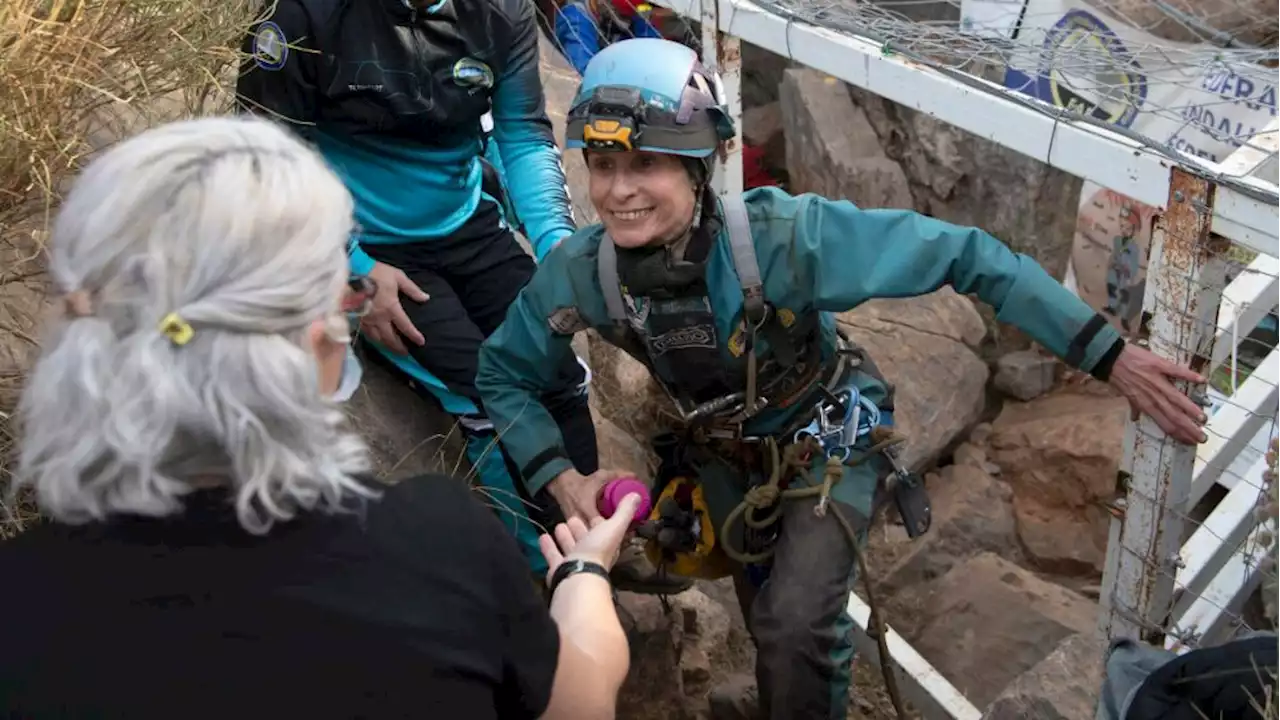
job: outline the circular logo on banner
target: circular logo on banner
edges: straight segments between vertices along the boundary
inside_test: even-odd
[[[1075,9],[1066,13],[1046,34],[1043,59],[1038,73],[1047,85],[1047,97],[1041,97],[1059,107],[1102,122],[1128,128],[1133,123],[1147,96],[1148,84],[1141,67],[1120,38],[1105,24],[1095,16],[1083,10]]]
[[[273,71],[281,69],[285,65],[288,55],[287,41],[280,27],[273,22],[268,21],[261,24],[254,38],[253,56],[257,65],[262,69]]]

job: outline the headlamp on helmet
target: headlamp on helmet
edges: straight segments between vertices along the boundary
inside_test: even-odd
[[[640,129],[637,120],[643,113],[643,102],[639,89],[619,87],[602,87],[595,92],[586,109],[582,130],[583,143],[586,149],[601,151],[632,151],[639,140]]]

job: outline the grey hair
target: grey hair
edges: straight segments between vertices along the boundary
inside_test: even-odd
[[[369,468],[366,445],[348,427],[339,406],[323,397],[307,331],[314,321],[342,320],[340,302],[347,275],[346,244],[352,228],[352,201],[346,189],[317,154],[268,120],[212,117],[166,124],[123,141],[92,162],[77,180],[56,218],[50,245],[50,269],[57,291],[89,295],[90,313],[50,322],[22,398],[23,435],[17,485],[33,487],[41,509],[56,520],[77,524],[117,514],[163,516],[182,510],[182,496],[211,481],[232,487],[238,522],[249,532],[263,533],[302,509],[346,510],[348,501],[376,495],[355,478]],[[176,345],[158,327],[173,312],[195,331],[188,344]]]

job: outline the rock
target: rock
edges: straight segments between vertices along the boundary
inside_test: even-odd
[[[1054,277],[1063,277],[1072,251],[1082,179],[989,141],[968,133],[931,116],[856,88],[849,91],[874,129],[886,156],[900,166],[914,201],[904,206],[955,224],[982,228],[1018,251],[1035,259]],[[1004,351],[1028,346],[1031,341],[1011,326],[998,326],[989,312],[993,328],[992,343]],[[944,3],[923,3],[928,6],[948,6]],[[999,83],[1000,77],[987,77]]]
[[[728,696],[732,697],[732,678],[745,674],[753,683],[754,652],[740,618],[735,618],[732,607],[734,603],[711,597],[699,588],[717,584],[701,583],[696,587],[670,599],[671,613],[664,613],[659,598],[619,593],[620,618],[628,634],[632,651],[631,671],[619,697],[618,718],[658,720],[705,717],[712,688],[730,688]]]
[[[766,105],[778,100],[779,87],[784,71],[796,65],[786,57],[744,41],[741,45],[742,64],[741,81],[741,99],[744,110]]]
[[[980,447],[986,445],[989,441],[993,429],[991,423],[980,423],[973,428],[969,435],[969,442]]]
[[[1022,401],[1030,401],[1045,394],[1053,387],[1059,365],[1057,359],[1032,349],[1010,352],[1000,357],[996,364],[997,368],[993,381],[996,388],[1007,395]]]
[[[1215,31],[1221,32],[1250,45],[1274,45],[1277,25],[1277,4],[1268,0],[1168,0],[1166,7],[1143,0],[1085,0],[1111,18],[1112,24],[1123,19],[1123,24],[1138,27],[1160,39],[1191,43],[1204,43],[1208,35]],[[1208,30],[1198,30],[1178,18],[1179,16],[1199,19]]]
[[[754,675],[738,674],[729,678],[709,695],[709,712],[710,720],[756,720],[758,709],[758,688]]]
[[[942,469],[939,475],[927,482],[933,513],[933,524],[929,532],[915,540],[907,539],[904,531],[896,530],[897,541],[886,547],[873,547],[871,558],[875,577],[880,578],[878,593],[881,597],[894,598],[907,589],[935,580],[975,555],[985,552],[995,553],[1015,561],[1019,559],[1015,521],[1011,504],[1012,492],[1008,485],[990,476],[977,467],[965,465],[952,465]],[[921,620],[891,598],[888,602],[891,624],[905,634]]]
[[[855,342],[865,348],[882,373],[896,386],[895,422],[909,439],[901,458],[907,466],[918,469],[928,464],[979,419],[985,407],[988,368],[971,349],[981,343],[986,330],[973,304],[947,287],[936,292],[915,298],[870,301],[837,317],[840,324]]]
[[[631,651],[630,672],[620,691],[618,701],[618,716],[636,720],[677,720],[688,717],[679,666],[681,635],[680,629],[672,624],[668,615],[664,614],[659,597],[619,593],[619,615],[627,632]]]
[[[651,486],[658,463],[656,455],[602,414],[594,401],[592,405],[594,426],[596,430],[600,468],[633,472],[640,479]]]
[[[862,208],[913,208],[913,200],[902,168],[886,156],[866,116],[841,89],[844,83],[813,69],[786,69],[779,92],[786,140],[786,158],[791,190],[796,193],[812,192],[831,199],[849,199]]]
[[[979,708],[990,704],[1010,682],[1039,663],[1063,640],[1076,633],[1092,633],[1096,627],[1097,605],[1068,590],[1045,581],[993,553],[984,553],[956,566],[943,577],[918,590],[922,622],[918,631],[906,636],[920,654]]]
[[[588,361],[593,373],[591,392],[598,411],[632,437],[642,442],[676,423],[679,415],[673,403],[645,366],[625,352],[610,344],[594,331],[588,331]]]
[[[1056,277],[1063,276],[1073,241],[1082,180],[985,139],[966,132],[933,117],[856,88],[849,89],[855,103],[864,110],[887,156],[901,164],[919,211],[960,225],[981,227],[1009,244],[1013,250],[1028,253]]]
[[[1100,576],[1105,556],[1109,518],[1098,502],[1114,493],[1128,409],[1127,402],[1098,383],[1065,388],[1028,403],[1008,402],[994,424],[988,456],[1003,469],[1003,477],[1012,486],[1020,541],[1036,567],[1044,571],[1066,575]]]
[[[433,401],[410,389],[410,382],[370,356],[371,350],[360,352],[363,374],[362,383],[345,407],[353,425],[369,445],[375,474],[382,479],[396,480],[428,472],[463,475],[471,468],[464,453],[465,442],[460,428],[455,427],[455,421]]]
[[[969,465],[973,467],[982,468],[987,464],[987,459],[986,452],[981,448],[967,442],[958,446],[952,453],[953,463],[956,465]]]
[[[1103,663],[1107,644],[1093,633],[1080,633],[1072,636],[1061,642],[1052,653],[1013,681],[988,708],[982,720],[1022,720],[1029,717],[1038,720],[1080,720],[1093,717],[1103,678]]]
[[[764,152],[763,161],[765,168],[786,168],[786,143],[781,106],[780,102],[773,102],[743,110],[742,122],[744,143],[761,148]]]

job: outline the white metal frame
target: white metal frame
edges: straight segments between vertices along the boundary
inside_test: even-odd
[[[1153,240],[1147,308],[1155,310],[1197,277],[1204,289],[1188,301],[1197,312],[1189,322],[1155,312],[1156,336],[1180,337],[1183,347],[1154,347],[1159,353],[1188,362],[1192,350],[1211,360],[1206,372],[1231,358],[1236,339],[1251,332],[1276,303],[1280,226],[1276,182],[1265,177],[1275,165],[1264,153],[1276,149],[1275,121],[1248,145],[1219,164],[1181,153],[1177,161],[1130,138],[1088,123],[1061,117],[1038,101],[973,76],[966,83],[903,57],[884,53],[878,41],[807,25],[776,15],[748,0],[661,0],[657,3],[702,22],[704,62],[719,72],[738,135],[720,164],[716,188],[721,193],[741,191],[741,61],[740,40],[744,40],[1122,194],[1167,213],[1174,204],[1171,169],[1177,167],[1216,184],[1210,231],[1261,254],[1245,273],[1224,288],[1222,263],[1212,261],[1184,269],[1192,274],[1160,276],[1161,232]],[[1124,466],[1130,469],[1131,489],[1164,500],[1147,512],[1125,513],[1113,523],[1104,578],[1100,627],[1108,634],[1138,633],[1141,625],[1193,629],[1203,641],[1221,635],[1234,608],[1257,582],[1256,562],[1237,546],[1259,532],[1251,512],[1260,478],[1261,455],[1275,422],[1280,357],[1273,351],[1247,382],[1241,384],[1209,424],[1210,441],[1196,449],[1174,444],[1151,423],[1129,427]],[[927,717],[977,719],[982,713],[891,628],[886,637],[892,662],[906,695]],[[1217,482],[1232,490],[1186,543],[1178,547],[1183,513]],[[875,642],[867,633],[870,609],[853,593],[847,607],[857,626],[856,641],[865,657],[880,662]],[[1229,469],[1245,460],[1249,451],[1259,458],[1237,484]],[[1122,619],[1114,601],[1125,603],[1132,612]],[[1160,614],[1173,603],[1172,618]],[[1175,647],[1178,639],[1171,635],[1165,644]]]

